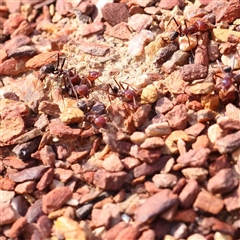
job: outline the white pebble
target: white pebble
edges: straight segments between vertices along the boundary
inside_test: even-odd
[[[197,37],[194,35],[191,35],[187,36],[179,37],[179,49],[183,51],[189,51],[193,49],[197,46],[198,42],[197,41]]]

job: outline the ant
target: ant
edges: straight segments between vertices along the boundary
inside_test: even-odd
[[[179,36],[187,36],[198,33],[199,32],[207,32],[211,30],[211,28],[206,22],[202,20],[198,20],[193,24],[188,27],[187,26],[187,22],[186,18],[184,21],[185,27],[186,28],[182,29],[182,26],[178,23],[174,17],[172,17],[169,21],[168,25],[172,19],[173,20],[174,20],[179,30],[179,33],[178,31],[174,31],[171,37],[171,41],[173,41]]]
[[[136,90],[131,86],[127,83],[123,82],[118,82],[114,77],[114,80],[117,85],[118,86],[113,86],[109,84],[107,85],[108,89],[107,91],[109,95],[113,96],[114,97],[119,97],[122,101],[133,102],[133,106],[135,109],[138,105],[136,99],[139,93],[137,90]],[[128,85],[126,86],[128,87],[124,87],[123,83],[124,84]],[[110,98],[109,99],[111,102]]]
[[[59,68],[60,62],[60,57],[58,52],[57,55],[57,65],[55,66],[51,64],[48,64],[41,67],[39,71],[40,72],[39,77],[40,80],[42,80],[49,74],[53,74],[55,75],[55,79],[59,78],[63,77],[62,78],[64,82],[64,88],[67,89],[70,87],[71,90],[74,94],[77,100],[78,98],[78,96],[76,91],[74,88],[72,81],[72,79],[77,78],[77,76],[75,68],[68,69],[64,70],[63,67],[65,63],[66,58],[63,58],[63,60],[60,67]],[[48,83],[44,84],[47,85],[47,84]]]
[[[235,76],[233,72],[234,66],[234,61],[235,59],[233,55],[232,62],[233,62],[232,67],[229,66],[222,68],[219,61],[217,60],[218,65],[222,73],[222,77],[216,74],[213,74],[222,80],[216,85],[216,88],[222,90],[222,95],[223,99],[225,94],[226,96],[227,91],[233,86],[236,90],[238,93],[238,97],[240,101],[240,95],[239,91],[235,85],[233,84],[238,82],[236,81],[238,75]]]
[[[77,100],[78,100],[78,96],[88,98],[90,93],[90,88],[92,91],[94,86],[94,82],[98,77],[102,75],[100,72],[94,71],[90,71],[88,75],[85,77],[81,77],[77,74],[76,69],[77,68],[73,68],[65,70],[63,68],[66,59],[64,58],[60,67],[59,68],[60,60],[59,53],[57,53],[57,65],[55,66],[51,64],[49,64],[45,65],[40,68],[40,72],[39,79],[43,80],[46,76],[48,74],[52,74],[56,75],[55,78],[61,77],[63,78],[65,91],[70,95],[74,94]]]
[[[85,122],[89,122],[89,123],[93,124],[98,127],[101,128],[106,126],[106,120],[104,116],[97,114],[96,113],[93,109],[93,108],[96,103],[94,100],[90,103],[90,105],[84,100],[82,100],[78,102],[78,107],[84,112],[85,116],[84,118]]]
[[[173,16],[169,21],[167,25],[173,20],[177,26],[178,31],[173,31],[173,32],[170,37],[170,41],[172,41],[176,40],[179,36],[182,37],[186,36],[188,42],[189,48],[188,50],[190,50],[193,57],[194,59],[194,55],[192,49],[193,48],[197,45],[197,40],[196,38],[191,45],[190,41],[189,36],[194,35],[199,32],[202,33],[210,31],[212,29],[207,23],[202,20],[198,20],[193,23],[195,24],[193,24],[188,27],[187,25],[187,21],[185,18],[184,23],[185,27],[186,28],[182,29],[182,24],[181,26]]]

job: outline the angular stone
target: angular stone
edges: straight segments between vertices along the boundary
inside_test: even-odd
[[[0,226],[13,223],[14,222],[17,220],[18,216],[17,212],[13,209],[10,203],[6,203],[2,202],[1,205],[0,223]]]
[[[148,229],[148,230],[143,231],[141,235],[138,239],[139,240],[143,240],[147,239],[150,240],[154,240],[155,238],[155,233],[152,229]]]
[[[140,149],[141,148],[153,149],[158,148],[164,145],[165,143],[163,139],[159,137],[152,137],[145,139],[145,141],[140,145]]]
[[[19,135],[24,132],[25,128],[25,125],[23,120],[21,116],[17,116],[13,117],[7,117],[1,120],[1,125],[0,129],[1,133],[0,146],[8,145],[8,141],[9,142]]]
[[[14,190],[15,184],[16,186],[15,182],[7,177],[4,177],[0,179],[0,190],[4,190],[9,191]]]
[[[182,169],[182,174],[188,179],[194,179],[198,182],[204,182],[206,180],[209,173],[205,168],[201,167],[188,167],[190,168],[186,168]]]
[[[133,57],[141,56],[143,54],[145,45],[152,41],[153,41],[154,37],[153,33],[149,30],[144,29],[142,30],[131,38],[128,45],[128,53]]]
[[[96,56],[103,56],[109,51],[110,47],[110,46],[102,44],[95,43],[91,43],[84,41],[77,41],[79,42],[75,42],[75,44],[78,48],[81,51],[85,53],[90,54]]]
[[[217,119],[217,124],[224,130],[240,130],[240,119],[238,120],[230,118],[227,116],[223,116],[225,117],[221,117]]]
[[[140,106],[139,106],[135,113],[133,114],[133,118],[134,126],[137,128],[143,125],[144,123],[147,119],[151,110],[151,105],[149,104],[145,104]]]
[[[43,113],[50,116],[55,117],[59,117],[60,115],[60,109],[58,104],[56,103],[44,100],[45,101],[41,101],[38,107],[38,110]]]
[[[122,22],[118,24],[111,28],[106,30],[105,33],[116,38],[123,40],[129,40],[131,36],[131,33],[129,29],[127,24],[124,22]]]
[[[153,19],[150,15],[144,14],[135,14],[131,16],[128,21],[128,26],[132,29],[137,32],[139,32],[143,29],[147,29],[151,24],[153,20]]]
[[[22,161],[18,158],[15,156],[9,156],[3,159],[4,166],[5,165],[9,167],[11,167],[18,170],[21,170],[28,167],[29,165],[29,164]]]
[[[224,206],[223,200],[217,197],[206,191],[201,191],[198,195],[196,200],[195,201],[193,206],[198,209],[203,210],[201,211],[207,212],[213,214],[217,214],[221,211]],[[212,204],[213,203],[215,204]]]
[[[176,70],[172,72],[165,78],[164,83],[165,83],[168,90],[170,92],[174,94],[184,94],[187,84],[182,78],[180,72],[180,70]],[[181,103],[182,105],[182,102]]]
[[[170,127],[176,129],[180,130],[181,129],[185,129],[187,124],[187,113],[186,106],[183,104],[179,104],[181,105],[176,105],[172,110],[168,112],[165,116],[169,123]]]
[[[81,129],[74,129],[60,122],[51,122],[49,125],[49,129],[51,134],[59,138],[70,139],[75,139],[79,137],[80,137],[81,131]]]
[[[53,229],[53,231],[57,233],[65,239],[80,239],[82,240],[91,239],[92,237],[90,233],[89,234],[84,230],[84,228],[88,229],[89,228],[88,225],[82,226],[80,226],[78,222],[73,220],[74,219],[67,217],[63,216],[59,216],[54,222]],[[87,238],[87,233],[89,236]]]
[[[80,162],[85,159],[85,158],[89,153],[89,151],[87,150],[85,151],[79,151],[81,152],[72,151],[70,155],[70,156],[65,160],[71,164],[74,164]]]
[[[162,9],[171,10],[176,6],[180,7],[178,8],[183,8],[185,5],[184,1],[180,0],[168,1],[169,0],[164,0],[160,2],[159,7]]]
[[[180,206],[184,208],[185,209],[190,208],[196,199],[198,194],[201,190],[201,189],[196,180],[192,179],[189,179],[187,183],[179,195],[179,200]]]
[[[209,109],[201,109],[203,110],[199,110],[197,113],[197,121],[201,123],[207,122],[213,120],[215,118],[216,112],[213,111]]]
[[[1,193],[0,203],[4,202],[6,203],[10,203],[14,197],[15,196],[15,192],[14,191],[0,190],[0,195]]]
[[[81,34],[84,37],[89,36],[95,34],[99,34],[103,32],[104,32],[104,23],[100,22],[92,22],[94,23],[89,23],[89,24],[83,27]]]
[[[192,82],[194,80],[207,77],[208,71],[208,67],[200,64],[187,64],[182,67],[182,72],[181,72],[183,80],[190,82]]]
[[[74,172],[72,170],[68,169],[59,168],[55,168],[54,177],[55,179],[59,179],[61,182],[66,183],[72,176],[73,178]]]
[[[233,210],[240,209],[240,184],[234,191],[229,194],[224,196],[224,203],[228,212],[235,211]]]
[[[188,128],[184,130],[188,135],[191,135],[196,137],[197,136],[204,130],[205,126],[203,123],[197,123]]]
[[[28,194],[32,193],[35,189],[36,185],[36,182],[34,181],[25,181],[25,182],[18,184],[15,188],[15,192],[19,194]]]
[[[172,206],[178,201],[178,197],[177,195],[172,193],[169,189],[165,189],[160,192],[155,194],[150,197],[141,205],[135,210],[134,215],[134,219],[139,222],[145,222],[157,215],[162,213],[168,209]]]
[[[165,165],[169,159],[169,156],[165,156],[163,157],[159,157],[161,158],[157,161],[151,164],[144,163],[134,168],[133,173],[135,178],[137,178],[143,176],[148,176],[153,174],[154,173],[161,171],[162,169]]]
[[[121,171],[124,167],[120,159],[118,154],[113,153],[111,154],[104,159],[103,164],[104,165],[102,165],[105,170],[112,172],[116,172]]]
[[[24,195],[19,195],[15,197],[14,197],[11,202],[12,207],[20,214],[18,215],[25,216],[26,213],[30,205],[28,201],[22,196]]]
[[[172,101],[171,101],[166,97],[162,97],[164,98],[160,98],[157,102],[155,107],[155,111],[157,114],[160,113],[165,113],[169,111],[173,108],[173,104]]]
[[[42,201],[42,209],[44,213],[48,214],[53,211],[60,209],[67,201],[71,199],[72,195],[72,192],[69,187],[65,187],[65,186],[63,187],[58,187],[50,191],[50,192],[43,196]]]
[[[41,165],[39,166],[28,168],[16,173],[10,174],[9,177],[11,179],[15,182],[22,182],[32,180],[36,180],[40,179],[42,175],[48,168],[47,166],[43,166]]]
[[[213,231],[219,232],[223,232],[225,234],[231,234],[229,235],[233,236],[235,232],[235,228],[231,225],[227,223],[221,221],[214,217],[206,217],[202,219],[202,223],[201,225],[205,228],[209,228]]]
[[[175,175],[168,173],[162,173],[160,174],[155,174],[152,179],[152,180],[156,186],[156,187],[161,188],[172,188],[176,185],[177,181],[177,177]]]
[[[102,209],[93,209],[92,211],[91,218],[93,222],[93,224],[97,227],[103,226],[107,227],[111,227],[118,223],[120,220],[120,211],[119,207],[116,204],[108,203],[104,205]]]
[[[126,4],[124,3],[106,3],[102,9],[103,18],[111,25],[114,26],[122,22],[127,22],[128,20],[128,9]]]
[[[201,148],[203,149],[199,149],[193,150],[191,149],[186,153],[182,155],[177,158],[177,163],[185,167],[189,166],[196,167],[200,167],[204,165],[208,158],[208,156],[210,153],[211,152],[210,149],[206,148]]]
[[[56,158],[55,154],[51,146],[45,145],[40,151],[40,158],[44,165],[54,167]]]
[[[239,182],[237,178],[234,174],[233,170],[229,168],[227,168],[220,170],[218,173],[211,178],[209,180],[207,184],[207,188],[211,193],[216,194],[220,193],[221,194],[229,193],[230,192],[239,185]]]
[[[94,183],[96,186],[101,188],[105,190],[120,190],[126,178],[127,174],[127,173],[122,171],[116,172],[109,172],[105,170],[99,170],[95,173],[94,178]]]
[[[156,136],[160,137],[165,135],[169,135],[171,133],[171,129],[168,123],[166,122],[162,122],[160,123],[154,123],[149,125],[145,130],[145,132],[148,137],[152,137]]]
[[[43,215],[44,214],[42,210],[42,199],[39,199],[35,201],[28,209],[25,216],[27,218],[27,222],[29,223],[33,223],[37,221],[39,217]]]
[[[43,190],[53,181],[54,175],[54,170],[53,168],[49,168],[42,176],[38,183],[37,184],[36,188],[41,191],[42,190]]]
[[[192,223],[194,222],[196,217],[197,217],[197,215],[196,210],[195,212],[192,208],[188,208],[190,209],[179,210],[176,212],[172,220],[174,221],[181,222]]]
[[[122,161],[124,168],[128,170],[132,169],[141,164],[139,160],[137,158],[131,157],[127,157],[123,159],[122,160]]]
[[[141,233],[138,225],[134,226],[130,225],[123,229],[122,230],[117,236],[115,239],[116,240],[121,240],[125,238],[129,240],[139,239],[137,238],[139,237]]]
[[[151,163],[153,163],[159,160],[161,155],[161,151],[156,149],[152,150],[144,149],[140,149],[138,152],[138,159],[144,162]]]
[[[240,131],[237,131],[237,132],[230,134],[224,137],[217,140],[215,144],[218,150],[221,154],[224,154],[232,152],[240,146]]]
[[[9,234],[8,232],[10,238],[16,238],[23,232],[25,227],[27,224],[27,218],[25,217],[21,217],[19,218],[13,223],[9,232]]]
[[[37,224],[39,228],[40,230],[41,228],[41,233],[43,237],[43,238],[47,238],[50,237],[51,233],[52,226],[53,224],[51,220],[45,215],[42,215],[42,217],[41,215],[37,221]]]
[[[54,51],[52,52],[47,52],[39,54],[32,58],[26,62],[26,67],[29,69],[37,69],[43,66],[44,65],[51,64],[57,61],[57,54],[60,54],[59,51]]]

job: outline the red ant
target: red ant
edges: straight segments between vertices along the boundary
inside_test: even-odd
[[[55,66],[51,64],[48,64],[41,67],[39,71],[40,72],[39,77],[40,80],[42,80],[49,74],[53,74],[55,75],[55,79],[60,78],[62,77],[64,84],[65,89],[69,89],[69,87],[74,94],[77,100],[78,98],[78,96],[76,91],[74,88],[72,81],[72,79],[76,78],[77,76],[75,68],[68,69],[64,70],[63,68],[66,59],[64,58],[60,67],[59,68],[60,61],[60,57],[58,52],[57,55],[57,65]]]
[[[114,80],[117,85],[118,86],[113,86],[109,84],[107,85],[108,89],[108,94],[114,97],[119,97],[122,101],[133,102],[133,105],[135,109],[138,105],[136,99],[139,93],[138,91],[137,91],[127,83],[123,82],[117,82],[115,78],[114,79]],[[128,85],[126,86],[128,87],[124,87],[123,83],[124,84]]]
[[[235,85],[234,87],[234,83],[237,82],[236,77],[238,77],[234,75],[233,70],[234,67],[227,66],[229,67],[226,67],[222,68],[218,60],[217,61],[218,65],[223,75],[222,77],[216,74],[214,75],[221,79],[220,84],[219,82],[216,86],[216,88],[222,90],[223,94],[227,92],[232,86],[235,88],[238,93],[239,101],[240,99],[240,95],[239,91]],[[233,58],[233,66],[234,66],[234,56]]]
[[[100,128],[105,127],[106,125],[106,121],[105,117],[96,113],[93,109],[93,108],[96,103],[95,101],[92,101],[90,105],[84,100],[82,100],[78,102],[78,107],[83,111],[85,115],[84,120],[87,122],[91,123]]]
[[[171,41],[173,41],[179,36],[187,36],[200,32],[206,32],[211,30],[211,28],[207,23],[202,20],[198,20],[193,24],[188,27],[187,26],[187,20],[184,20],[185,27],[186,28],[182,29],[182,26],[178,23],[174,17],[172,17],[169,21],[168,25],[172,19],[173,20],[174,20],[179,30],[179,32],[177,31],[173,32],[172,36],[171,37]]]
[[[70,79],[72,83],[74,86],[74,88],[79,96],[88,98],[91,91],[93,91],[93,89],[95,85],[95,81],[98,77],[102,75],[100,72],[94,71],[90,71],[88,75],[85,77],[81,77],[81,79],[77,73],[76,75],[76,69],[74,69],[74,73],[72,70],[71,72]],[[71,95],[71,91],[69,94]]]

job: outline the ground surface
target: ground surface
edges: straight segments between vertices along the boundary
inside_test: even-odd
[[[135,0],[118,2],[104,1],[9,1],[5,0],[0,7],[0,77],[1,81],[0,96],[0,114],[1,118],[0,135],[0,239],[80,239],[117,239],[121,240],[184,239],[192,240],[211,239],[240,239],[240,110],[239,106],[240,68],[240,2],[235,0],[227,1],[204,0],[192,2],[185,1],[139,1]]]

